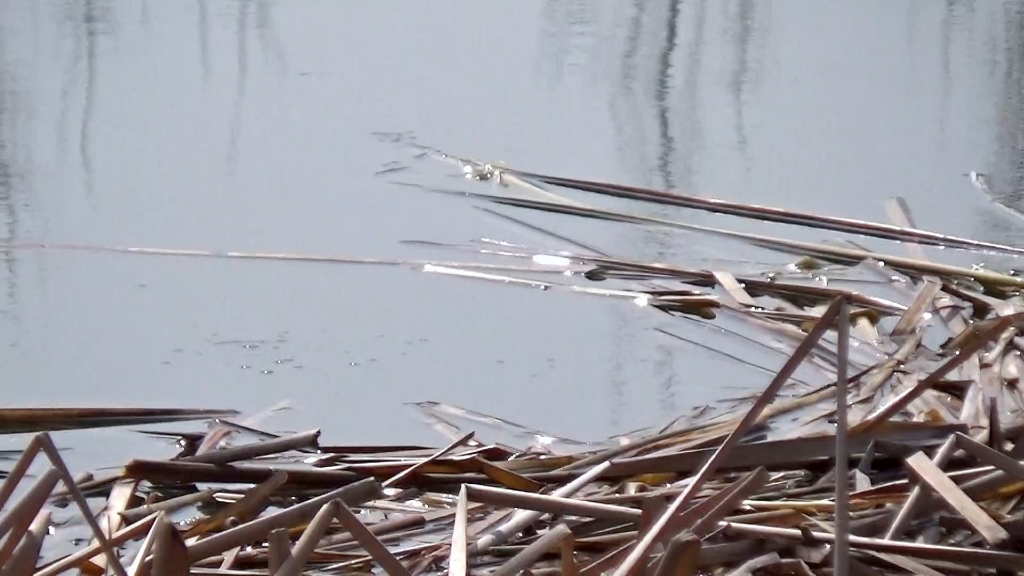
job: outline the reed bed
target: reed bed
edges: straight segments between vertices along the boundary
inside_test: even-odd
[[[796,256],[788,272],[765,274],[635,261],[601,252],[551,231],[531,228],[574,247],[553,253],[506,245],[481,252],[529,261],[518,277],[476,265],[420,263],[424,272],[632,300],[671,317],[707,323],[728,315],[749,329],[731,336],[755,342],[771,338],[787,351],[781,369],[755,365],[768,383],[760,391],[726,409],[700,410],[661,429],[633,433],[601,446],[567,442],[517,446],[478,439],[478,431],[438,425],[449,438],[444,446],[341,446],[320,443],[320,430],[275,434],[218,417],[206,433],[181,433],[183,450],[171,459],[134,459],[106,479],[74,479],[46,431],[34,436],[0,488],[0,574],[50,576],[64,572],[173,575],[196,574],[522,574],[1009,574],[1024,570],[1024,402],[1019,385],[1024,366],[1024,302],[1019,295],[1024,279],[981,267],[965,268],[926,259],[921,244],[981,254],[1015,255],[1020,249],[916,229],[904,202],[891,204],[892,224],[857,221],[524,172],[457,159],[468,177],[544,198],[459,192],[501,205],[727,237]],[[881,253],[858,247],[799,242],[590,207],[544,186],[898,241],[909,255]],[[93,540],[66,556],[39,559],[40,546],[50,537],[50,508],[69,499],[81,509]],[[40,453],[50,464],[16,500],[11,497]],[[796,372],[808,364],[830,376],[822,386],[800,380]],[[821,277],[841,278],[858,270],[874,277],[855,289]],[[423,403],[438,423],[455,408]],[[89,510],[88,498],[107,500],[98,515]],[[559,277],[538,279],[524,271],[558,271]],[[686,346],[704,344],[664,329]]]

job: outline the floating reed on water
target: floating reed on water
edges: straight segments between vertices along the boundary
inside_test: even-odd
[[[152,424],[205,419],[238,415],[237,411],[231,410],[150,408],[0,408],[0,433],[9,434],[33,432],[80,429],[141,424]]]
[[[1015,254],[1021,250],[914,229],[905,207],[896,204],[891,225],[827,217],[464,163],[468,175],[536,191],[541,183],[634,200],[908,242],[908,257],[738,233],[591,208],[544,189],[545,201],[484,196],[500,204],[606,220],[724,235],[804,258],[799,265],[772,275],[631,261],[531,225],[532,230],[573,245],[576,252],[549,253],[508,246],[492,254],[531,261],[522,271],[555,270],[571,280],[509,276],[487,268],[422,262],[424,272],[621,298],[702,324],[726,315],[743,323],[727,336],[785,355],[781,370],[744,361],[769,381],[762,391],[726,410],[708,407],[659,429],[631,433],[600,445],[549,437],[544,434],[451,406],[428,402],[414,405],[447,439],[445,446],[347,446],[324,444],[319,430],[276,434],[217,416],[209,433],[180,432],[185,448],[172,459],[132,459],[110,479],[74,481],[46,432],[35,436],[0,488],[0,554],[5,574],[48,576],[74,570],[89,574],[346,574],[382,570],[388,574],[849,574],[1005,574],[1024,567],[1024,400],[1019,385],[1024,349],[1024,303],[1017,292],[1024,282],[1016,276],[931,262],[917,244]],[[63,535],[47,530],[52,505],[71,497],[91,530],[91,542],[68,555],[35,559],[42,545]],[[454,418],[514,430],[522,445],[488,442],[484,432],[451,424]],[[28,487],[26,470],[40,451],[52,465]],[[822,273],[838,279],[861,271],[872,276],[856,285],[816,281]],[[827,381],[815,384],[793,376],[800,366],[814,366]],[[98,516],[87,507],[87,493],[107,498]],[[679,335],[677,346],[704,345]]]

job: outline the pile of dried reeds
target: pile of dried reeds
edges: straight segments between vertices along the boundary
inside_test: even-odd
[[[555,269],[589,280],[623,283],[612,289],[490,274],[455,266],[425,266],[427,271],[630,298],[673,316],[712,319],[728,313],[788,344],[788,358],[761,393],[733,411],[711,411],[610,447],[563,453],[479,442],[471,431],[439,449],[416,446],[321,446],[318,431],[278,436],[222,420],[206,434],[182,434],[185,449],[171,460],[132,460],[114,477],[75,483],[47,433],[35,437],[0,489],[1,574],[49,576],[73,569],[88,574],[214,574],[385,573],[602,574],[1002,574],[1024,570],[1024,401],[1018,388],[1024,349],[1024,302],[1017,293],[1024,281],[1016,276],[931,262],[919,250],[904,258],[857,248],[796,242],[590,208],[544,191],[546,201],[486,196],[498,203],[580,216],[723,235],[806,258],[788,279],[632,261],[590,250],[549,254],[505,247],[501,255],[530,259],[523,272]],[[894,204],[898,225],[876,224],[465,164],[470,176],[538,189],[537,182],[649,202],[808,226],[918,244],[1016,254],[1024,250],[912,229],[907,211]],[[93,542],[70,555],[36,560],[49,533],[49,507],[70,497],[79,505],[93,533]],[[878,274],[862,291],[817,282],[822,261],[835,276],[857,268]],[[16,503],[6,505],[40,449],[53,464]],[[833,377],[816,388],[793,377],[801,364],[813,364]],[[229,431],[258,436],[259,441],[227,444]],[[107,498],[97,518],[88,509],[89,496]],[[777,426],[780,416],[802,415],[795,425]],[[871,294],[872,286],[900,296],[894,299]],[[925,342],[934,332],[945,336],[938,347]]]
[[[861,421],[845,439],[851,472],[836,457],[836,438],[828,435],[741,442],[765,417],[774,393],[801,357],[797,354],[747,413],[640,439],[618,448],[569,456],[522,453],[501,445],[475,443],[471,432],[439,450],[410,446],[320,446],[317,430],[194,453],[205,437],[189,437],[191,449],[170,460],[132,460],[114,477],[75,484],[47,434],[37,435],[0,490],[3,505],[40,448],[53,464],[0,519],[0,530],[6,537],[0,555],[6,574],[54,575],[65,571],[179,574],[276,574],[364,572],[377,565],[390,574],[483,571],[502,573],[627,573],[644,567],[657,573],[751,573],[760,568],[777,573],[817,573],[830,571],[838,532],[849,546],[848,564],[863,572],[941,574],[1018,570],[1024,556],[1013,551],[1024,532],[1022,444],[1006,440],[1020,433],[991,417],[983,431],[961,424],[892,421],[883,415],[936,389],[916,385],[873,417]],[[73,554],[36,564],[55,499],[71,498],[85,511],[89,495],[108,499],[100,515],[84,514],[93,531],[94,541]],[[800,350],[804,352],[842,311],[838,304],[828,310]],[[123,556],[117,550],[135,540],[132,552]],[[860,390],[881,376],[860,379]]]

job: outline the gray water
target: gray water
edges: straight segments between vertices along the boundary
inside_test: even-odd
[[[1010,206],[1024,203],[1024,2],[839,1],[451,2],[0,0],[0,235],[5,243],[33,242],[408,259],[465,257],[402,242],[408,240],[465,243],[482,237],[551,244],[474,209],[472,201],[426,193],[403,182],[489,191],[379,133],[395,133],[445,151],[535,171],[677,190],[725,199],[882,221],[888,197],[906,197],[921,228],[1019,245],[1024,226],[986,204],[961,174],[973,169],[991,173],[991,186]],[[271,430],[322,428],[325,442],[444,442],[404,405],[427,400],[450,403],[572,438],[593,441],[640,427],[661,425],[701,404],[765,385],[768,376],[652,330],[684,324],[630,303],[429,275],[408,267],[180,258],[75,251],[5,250],[0,275],[0,363],[4,370],[4,404],[20,406],[166,406],[232,408],[251,414],[285,399],[295,408],[260,423]],[[506,211],[581,237],[619,255],[699,265],[702,258],[751,259],[741,247],[649,230]],[[58,435],[76,469],[169,453],[122,429]],[[666,216],[741,230],[769,231],[762,225],[713,215],[663,211]],[[788,237],[821,241],[827,232],[771,229]],[[783,357],[766,357],[760,361],[777,369]]]

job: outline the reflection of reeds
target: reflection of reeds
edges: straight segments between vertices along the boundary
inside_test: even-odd
[[[1003,7],[1004,63],[1001,91],[999,95],[998,117],[996,139],[998,146],[997,169],[994,189],[1000,193],[1001,200],[1019,211],[1024,207],[1024,136],[1024,8],[1008,4]]]
[[[1000,22],[987,35],[986,55],[990,69],[980,64],[969,72],[975,82],[990,82],[994,85],[992,108],[994,132],[992,146],[995,155],[990,166],[979,166],[975,168],[987,172],[990,199],[996,202],[1001,210],[986,210],[981,212],[979,236],[1010,244],[1019,244],[1023,236],[1018,225],[1003,216],[1018,216],[1024,209],[1024,165],[1020,160],[1024,155],[1024,89],[1024,12],[1019,5],[1007,4],[997,7],[993,5],[991,15]],[[951,2],[946,7],[943,34],[943,88],[949,90],[948,65],[950,46],[955,40],[951,23],[974,15],[971,3]],[[965,33],[977,34],[973,27]]]
[[[18,88],[13,83],[12,76],[7,64],[6,27],[9,21],[0,15],[0,208],[4,216],[3,242],[9,244],[17,242],[20,234],[19,200],[16,196],[14,187],[16,154],[17,152],[20,123],[18,116],[22,111]],[[12,320],[17,318],[18,284],[18,272],[17,259],[14,252],[0,248],[6,272],[6,287],[7,313]]]
[[[594,33],[598,31],[600,5],[588,0],[546,0],[543,7],[542,24],[542,36],[543,68],[553,83],[561,82],[566,71],[581,64],[580,59],[593,60],[581,52],[589,45],[594,49],[598,40]]]
[[[670,167],[671,159],[675,149],[673,138],[670,130],[669,107],[668,103],[669,99],[670,77],[674,53],[677,45],[677,32],[682,0],[674,0],[669,5],[668,14],[665,21],[666,29],[663,46],[658,59],[657,83],[654,98],[656,104],[660,154],[658,160],[658,171],[661,175],[662,185],[665,189],[673,189],[675,186]]]
[[[255,25],[259,34],[260,45],[264,56],[274,59],[281,75],[287,72],[284,51],[273,30],[270,3],[266,0],[257,0],[254,7],[251,0],[239,0],[236,19],[236,74],[235,93],[229,125],[229,133],[227,159],[228,171],[233,172],[237,165],[243,121],[243,109],[248,85],[249,63],[249,34],[251,11],[255,10]],[[201,55],[203,59],[204,79],[208,69],[206,62],[206,9],[201,0],[200,9],[200,33]]]
[[[752,0],[738,0],[737,29],[735,34],[736,50],[736,59],[730,79],[730,88],[733,98],[733,106],[735,119],[736,143],[742,156],[747,157],[747,140],[744,111],[745,107],[745,96],[750,74],[751,49],[754,33],[757,28],[757,18],[758,8]],[[764,1],[762,8],[766,11],[771,9],[768,3]]]
[[[271,14],[271,0],[258,0],[256,4],[256,27],[259,33],[259,38],[264,59],[272,60],[275,64],[279,74],[287,74],[288,67],[284,49],[275,31]]]
[[[107,3],[87,0],[79,4],[67,5],[64,16],[67,24],[71,29],[73,50],[63,76],[60,103],[60,111],[57,123],[58,132],[57,145],[60,153],[65,154],[66,128],[71,109],[71,97],[80,76],[84,76],[83,95],[81,117],[77,132],[77,149],[83,173],[87,200],[95,205],[93,185],[93,165],[91,141],[96,102],[98,65],[98,43],[113,25],[113,9]]]
[[[237,162],[239,141],[242,123],[242,108],[247,87],[248,73],[248,20],[250,0],[241,0],[238,5],[236,32],[236,47],[237,63],[235,93],[231,116],[229,122],[229,135],[227,161],[229,170],[233,171]]]
[[[940,41],[941,49],[940,62],[942,95],[941,100],[941,113],[939,119],[939,130],[940,136],[944,141],[946,133],[946,121],[949,98],[951,93],[952,85],[951,77],[952,71],[951,57],[954,11],[956,7],[956,0],[947,0],[941,27],[941,37]]]
[[[75,86],[80,64],[83,57],[82,27],[75,15],[69,13],[64,16],[65,20],[69,23],[72,40],[72,52],[64,69],[61,82],[60,108],[57,120],[56,143],[58,151],[63,160],[66,153],[66,140],[65,135],[67,131],[68,118],[71,112],[71,96]]]
[[[627,163],[629,173],[642,184],[671,189],[677,187],[692,188],[703,145],[701,97],[701,81],[706,71],[702,65],[707,23],[707,2],[695,2],[684,18],[684,3],[674,0],[658,2],[637,2],[617,5],[612,21],[618,37],[618,65],[611,83],[609,106],[618,158]],[[586,8],[548,2],[545,11],[545,52],[559,80],[569,48],[579,34],[589,33],[591,42],[602,33]],[[767,12],[766,4],[741,1],[737,15],[737,60],[732,84],[737,120],[737,137],[742,151],[745,140],[742,117],[743,95],[748,79],[750,45],[754,45],[756,8]],[[644,228],[624,242],[649,257],[668,258],[677,248],[662,230]],[[671,411],[675,388],[672,351],[659,346],[656,352],[655,369],[665,381],[662,385],[666,410]],[[632,357],[629,316],[618,319],[616,337],[624,341],[616,349]],[[621,394],[617,384],[613,384],[612,397]],[[584,21],[587,25],[572,27],[574,19]],[[666,215],[661,207],[653,206],[655,214]],[[614,383],[623,380],[613,372],[610,376]],[[679,52],[687,56],[680,62],[676,62]]]
[[[652,139],[644,127],[652,126],[655,144],[654,165],[645,168],[644,180],[655,176],[665,189],[674,188],[673,166],[675,155],[675,144],[672,132],[672,113],[674,98],[671,88],[678,29],[680,22],[680,1],[668,0],[663,3],[636,2],[632,7],[633,13],[623,49],[616,96],[631,120],[624,121],[633,126],[623,126],[623,119],[615,123],[617,133],[630,139],[620,144],[629,149],[629,155],[648,148],[648,141]],[[662,409],[665,414],[675,413],[678,375],[674,369],[676,358],[674,347],[659,343],[652,352],[654,357],[653,370],[657,379]],[[662,230],[646,229],[641,231],[640,242],[645,251],[650,250],[655,258],[664,259],[671,250],[671,246]],[[625,357],[632,357],[631,343],[636,337],[626,330],[619,330],[617,336]],[[653,59],[653,68],[645,61],[649,54]],[[654,116],[649,118],[647,110],[653,106]],[[624,324],[631,322],[627,317],[619,320]]]
[[[209,80],[210,76],[209,45],[209,36],[208,9],[207,0],[197,0],[197,5],[200,66],[204,87]]]
[[[94,202],[92,161],[90,151],[90,129],[93,119],[95,104],[97,61],[97,12],[95,6],[95,0],[85,0],[83,6],[82,27],[84,31],[85,53],[85,73],[84,102],[79,137],[79,150],[86,183],[86,192],[90,200]]]
[[[665,190],[676,187],[671,166],[675,148],[670,121],[671,100],[670,87],[673,64],[673,58],[677,45],[677,36],[682,0],[671,0],[668,5],[667,14],[664,21],[665,31],[661,49],[659,54],[653,98],[656,106],[656,123],[658,134],[658,165],[657,170]],[[675,413],[677,409],[675,403],[679,377],[674,368],[676,359],[675,348],[666,342],[659,344],[656,348],[655,371],[660,379],[661,402],[665,413]],[[664,237],[656,234],[651,237],[652,244],[659,246],[658,257],[663,258],[668,250]]]
[[[7,150],[2,134],[4,127],[3,114],[0,110],[0,205],[5,216],[5,232],[2,243],[9,245],[18,242],[19,230],[17,200],[14,196],[12,181],[13,177],[11,166],[6,160]],[[16,254],[12,251],[0,247],[0,253],[2,253],[6,272],[6,287],[7,309],[13,313],[16,308],[18,275]],[[0,97],[0,109],[4,108],[5,102]],[[0,91],[4,90],[1,82],[0,84]]]

